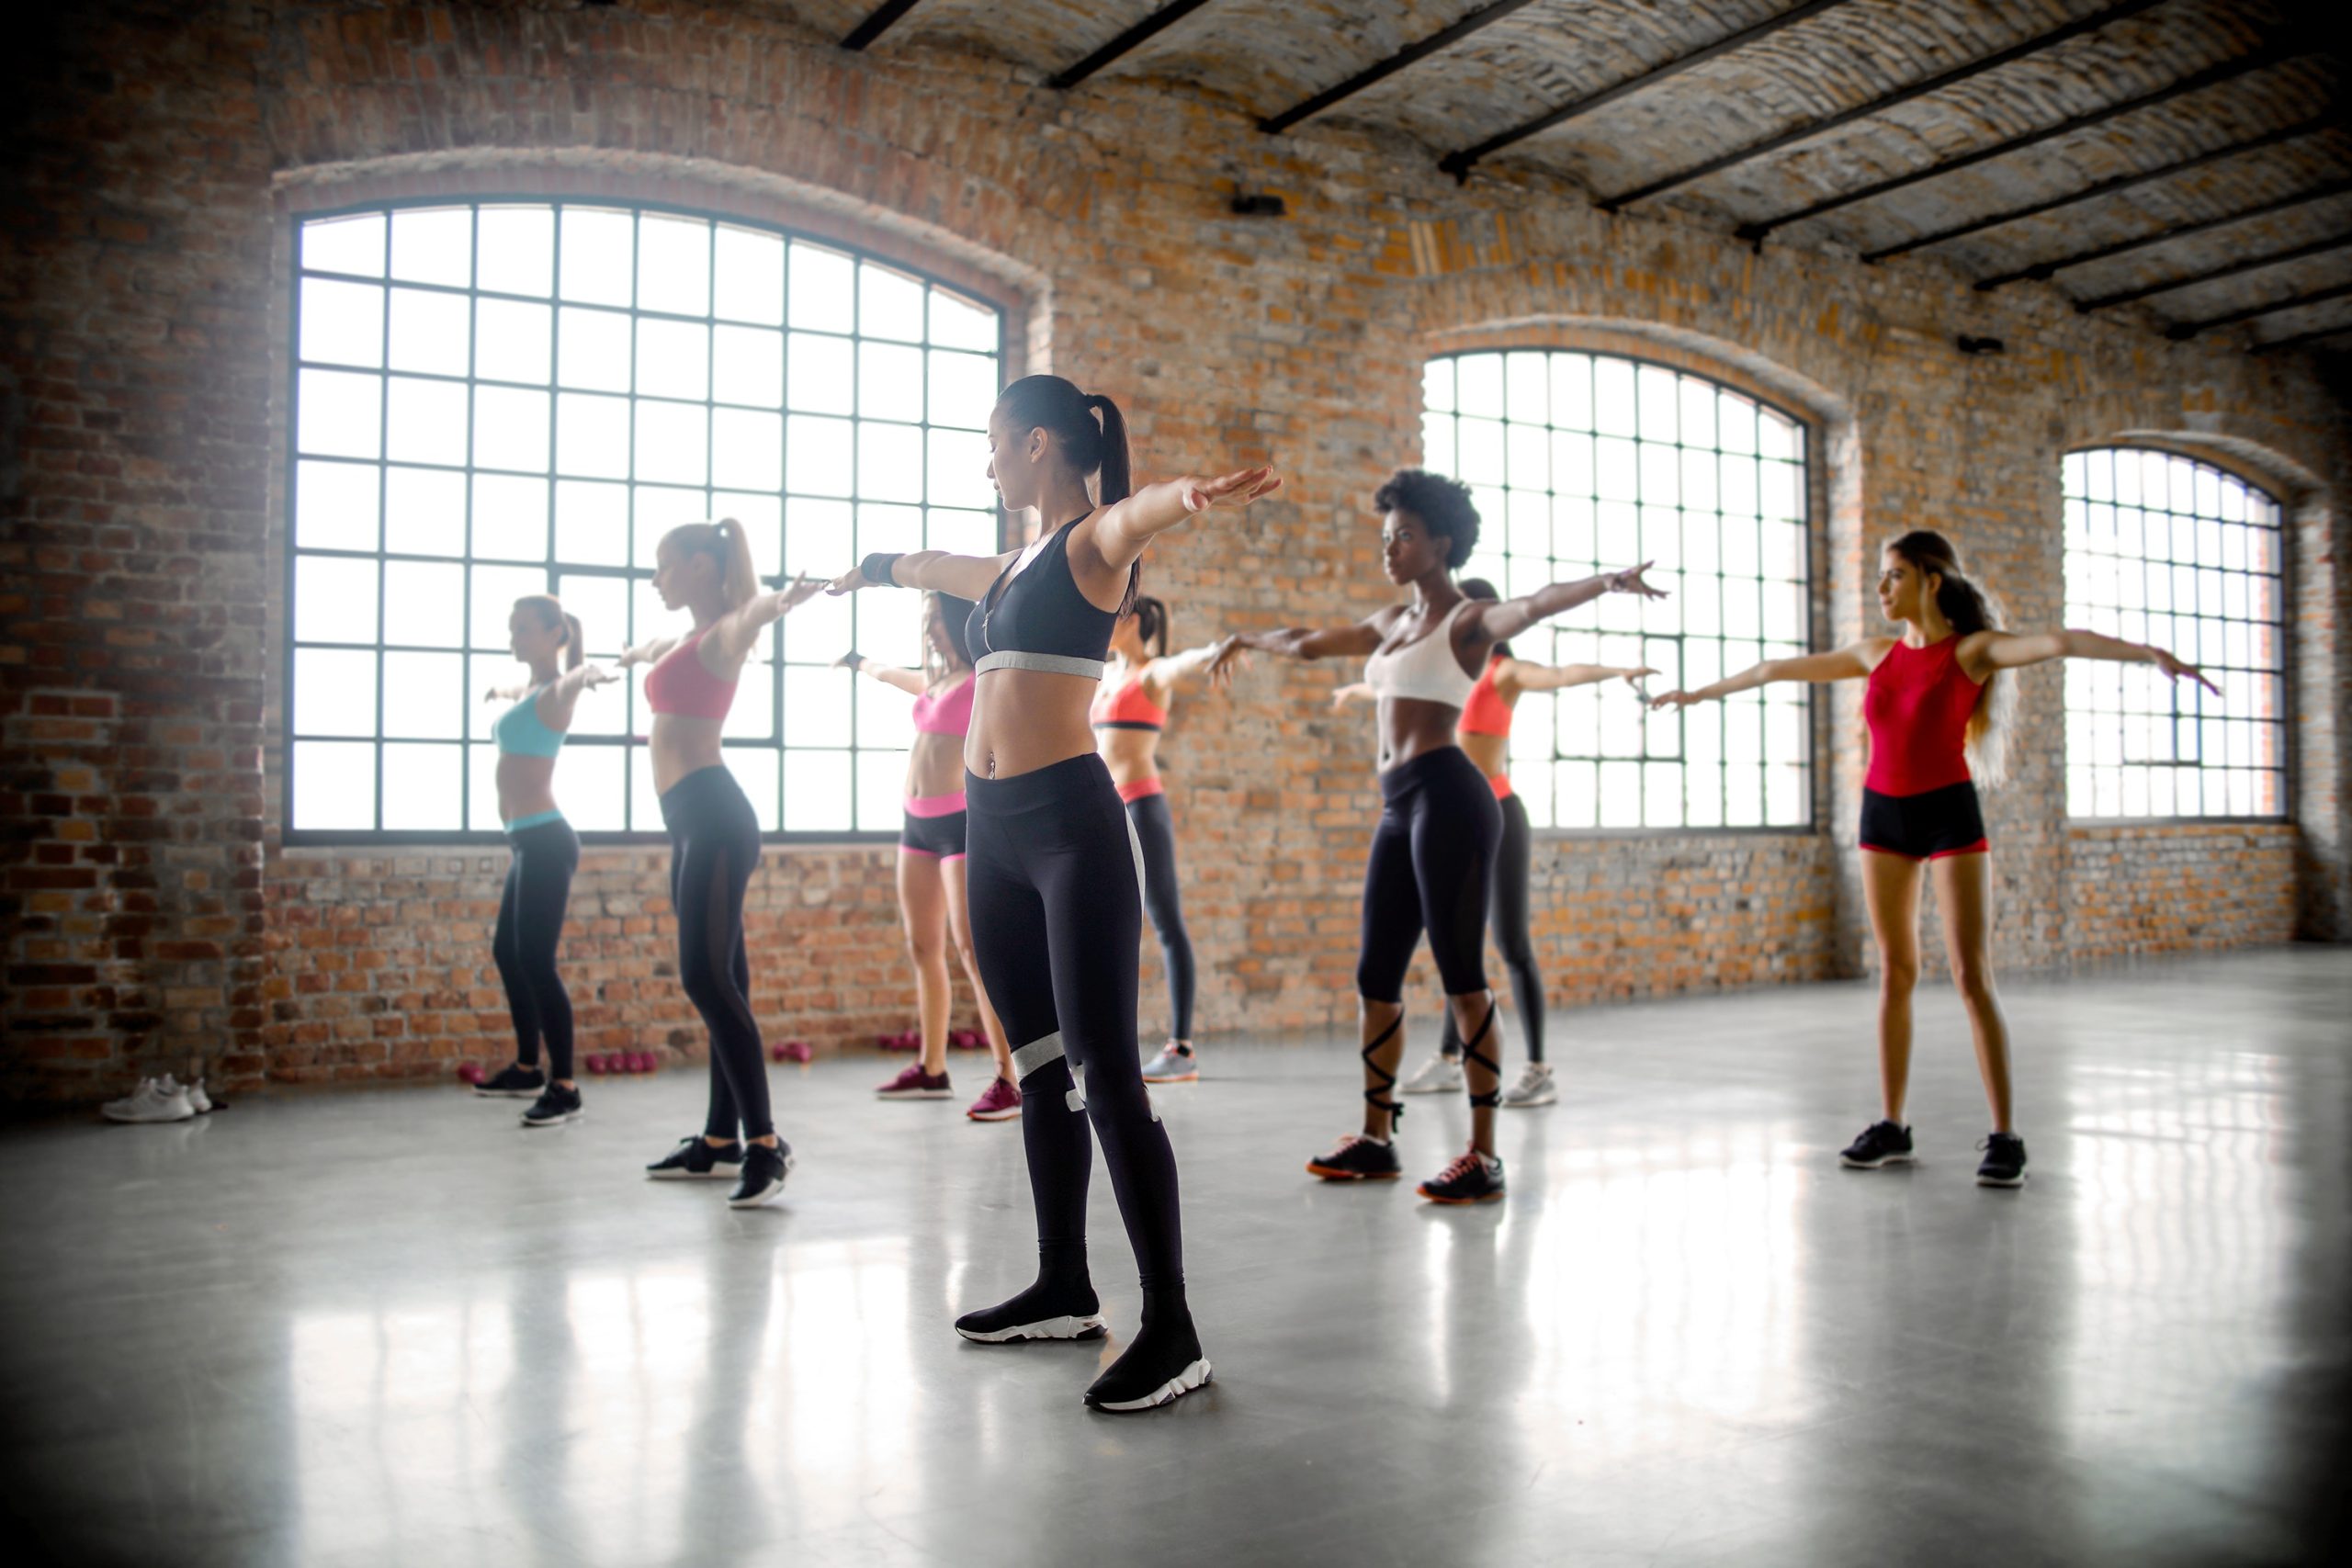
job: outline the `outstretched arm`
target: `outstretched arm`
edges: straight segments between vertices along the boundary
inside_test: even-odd
[[[685,634],[652,638],[626,649],[616,661],[616,668],[627,669],[635,665],[656,663],[685,640]]]
[[[1875,638],[1828,652],[1782,660],[1769,660],[1757,663],[1747,670],[1692,692],[1674,691],[1651,701],[1651,708],[1680,707],[1777,682],[1791,682],[1816,683],[1868,677],[1891,646],[1893,639]]]
[[[1544,665],[1514,659],[1507,660],[1498,672],[1498,683],[1513,686],[1522,692],[1555,691],[1621,678],[1638,688],[1641,679],[1659,672],[1649,667],[1619,667],[1593,664]]]
[[[594,663],[583,663],[568,671],[540,693],[537,705],[540,718],[558,730],[568,729],[579,697],[583,691],[619,680],[613,671]]]
[[[1246,666],[1247,651],[1230,646],[1238,640],[1230,637],[1153,660],[1146,669],[1146,686],[1163,695],[1207,685],[1214,687],[1227,687],[1238,669]]]
[[[1990,630],[1969,634],[1955,651],[1966,673],[1979,682],[1995,670],[2019,668],[2060,659],[2085,659],[2118,662],[2152,664],[2171,680],[2186,675],[2219,695],[2220,688],[2195,667],[2152,645],[2141,645],[2087,630],[2067,629],[2055,632],[2019,634]]]
[[[849,669],[854,674],[861,675],[919,698],[927,688],[922,672],[876,662],[853,650],[844,654],[834,661],[834,667]]]
[[[1094,524],[1094,544],[1107,568],[1121,572],[1140,557],[1154,537],[1216,506],[1241,507],[1279,491],[1283,482],[1271,467],[1260,467],[1211,477],[1191,475],[1147,486],[1105,509]]]
[[[1353,702],[1376,702],[1378,696],[1368,682],[1355,682],[1338,687],[1332,694],[1332,705],[1335,711],[1342,710]]]
[[[1509,640],[1543,621],[1611,592],[1631,592],[1648,598],[1665,598],[1665,592],[1646,584],[1643,575],[1654,563],[1646,562],[1637,568],[1572,581],[1552,583],[1532,594],[1484,605],[1477,617],[1480,632],[1490,641]]]
[[[1255,649],[1280,657],[1306,660],[1330,657],[1368,656],[1378,649],[1385,634],[1384,619],[1395,614],[1393,607],[1356,624],[1329,627],[1291,627],[1236,634],[1220,642],[1219,663],[1238,657],[1243,649]]]
[[[1003,570],[1020,558],[1020,550],[986,558],[958,555],[944,551],[924,551],[903,554],[876,552],[864,557],[861,562],[823,586],[829,595],[840,595],[865,588],[893,586],[940,592],[975,601],[983,598]]]
[[[725,668],[739,666],[749,655],[763,630],[824,589],[824,583],[809,581],[803,572],[783,590],[758,594],[745,604],[713,622],[702,646],[706,665]]]

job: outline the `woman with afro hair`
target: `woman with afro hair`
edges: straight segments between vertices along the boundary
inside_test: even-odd
[[[1364,682],[1378,698],[1379,766],[1384,805],[1367,861],[1357,983],[1364,1081],[1363,1129],[1306,1163],[1309,1174],[1332,1181],[1392,1180],[1402,1175],[1391,1132],[1404,1111],[1393,1096],[1404,1046],[1402,987],[1413,952],[1426,931],[1464,1054],[1473,1129],[1469,1149],[1418,1189],[1422,1197],[1440,1203],[1489,1202],[1504,1197],[1504,1174],[1493,1137],[1500,1070],[1494,1001],[1483,967],[1489,877],[1503,824],[1494,790],[1455,739],[1457,723],[1495,645],[1610,592],[1663,597],[1643,579],[1648,564],[1498,601],[1472,599],[1453,581],[1475,550],[1481,523],[1466,485],[1415,468],[1394,472],[1373,498],[1382,517],[1383,565],[1390,582],[1410,590],[1410,599],[1348,626],[1244,633],[1229,640],[1227,658],[1245,648],[1300,660],[1364,655]]]

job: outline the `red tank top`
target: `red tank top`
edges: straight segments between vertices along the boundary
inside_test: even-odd
[[[1864,787],[1888,796],[1909,796],[1970,780],[1964,750],[1966,728],[1981,692],[1981,683],[1968,678],[1956,659],[1957,636],[1915,649],[1899,639],[1870,675],[1863,707],[1871,747]]]
[[[721,721],[728,716],[739,682],[722,680],[710,672],[700,661],[698,649],[706,632],[697,631],[654,664],[645,681],[645,694],[651,712]]]
[[[1474,685],[1457,723],[1457,730],[1462,733],[1502,737],[1508,737],[1511,730],[1513,710],[1496,690],[1496,675],[1506,656],[1498,651],[1491,654],[1487,665]]]

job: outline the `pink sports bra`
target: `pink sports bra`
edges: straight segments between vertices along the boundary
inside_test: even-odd
[[[721,721],[728,716],[738,683],[735,680],[722,681],[708,671],[699,659],[698,646],[706,633],[699,630],[656,662],[646,678],[645,691],[650,707],[657,715],[664,714]]]
[[[947,691],[935,694],[928,691],[915,699],[912,708],[913,726],[919,733],[961,737],[968,733],[978,674],[968,672],[964,679]]]

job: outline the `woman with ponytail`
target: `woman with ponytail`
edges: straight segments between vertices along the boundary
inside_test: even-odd
[[[1866,900],[1882,962],[1878,1032],[1883,1114],[1840,1154],[1847,1168],[1872,1169],[1914,1158],[1912,1131],[1903,1121],[1912,1044],[1912,995],[1918,971],[1918,921],[1923,867],[1935,885],[1952,976],[1969,1016],[1993,1124],[1977,1173],[1979,1184],[2014,1189],[2025,1181],[2026,1147],[2013,1127],[2007,1031],[1991,974],[1992,880],[1975,781],[1996,786],[2003,775],[2011,698],[2000,672],[2068,657],[2152,664],[2169,678],[2188,677],[2218,691],[2197,669],[2159,649],[2079,629],[2022,634],[2002,630],[1990,596],[1964,573],[1958,550],[1937,532],[1915,529],[1884,547],[1877,587],[1881,615],[1902,627],[1901,636],[1869,638],[1837,651],[1765,662],[1694,692],[1673,692],[1656,700],[1653,708],[1679,707],[1776,682],[1864,680],[1869,750],[1859,834]]]
[[[990,475],[1006,509],[1038,511],[1041,536],[1027,547],[989,558],[930,552],[870,555],[831,585],[835,593],[892,584],[977,599],[967,630],[978,677],[965,756],[968,808],[968,882],[978,966],[1012,1044],[1041,1257],[1036,1281],[1007,1301],[957,1319],[957,1332],[981,1342],[1098,1337],[1106,1330],[1087,1263],[1085,1220],[1092,1138],[1100,1139],[1142,1280],[1142,1324],[1133,1342],[1085,1393],[1091,1407],[1126,1412],[1165,1404],[1205,1383],[1210,1372],[1184,1295],[1176,1163],[1142,1080],[1136,1043],[1136,964],[1146,888],[1134,831],[1088,723],[1116,620],[1135,604],[1142,557],[1155,538],[1216,505],[1241,506],[1276,491],[1281,481],[1266,468],[1176,479],[1131,493],[1125,424],[1115,404],[1055,376],[1028,376],[1002,391],[989,420]]]
[[[945,1061],[953,1000],[945,953],[951,938],[971,984],[985,1037],[995,1060],[996,1075],[966,1113],[974,1122],[1009,1121],[1020,1115],[1020,1099],[1001,1021],[989,1004],[973,949],[966,874],[967,818],[962,756],[977,681],[964,632],[971,601],[946,594],[927,593],[923,603],[924,668],[913,671],[887,665],[851,650],[835,665],[913,696],[914,744],[910,751],[896,878],[903,927],[916,974],[921,1057],[876,1092],[884,1100],[939,1100],[953,1095]]]
[[[521,1119],[525,1127],[558,1126],[582,1114],[582,1106],[573,1074],[573,1013],[556,962],[571,884],[580,855],[579,839],[554,802],[554,769],[581,691],[614,679],[607,671],[585,664],[581,624],[552,595],[534,594],[515,600],[509,622],[511,650],[532,672],[527,686],[492,689],[484,700],[505,700],[514,705],[492,726],[498,754],[496,784],[501,818],[510,843],[510,863],[493,933],[492,953],[506,994],[517,1044],[514,1063],[475,1087],[481,1095],[536,1099]],[[548,1055],[545,1073],[538,1065],[542,1041]]]
[[[659,544],[654,586],[666,609],[688,608],[695,627],[689,635],[648,640],[622,655],[620,666],[650,665],[643,688],[651,713],[650,752],[662,818],[673,844],[672,900],[678,924],[680,981],[710,1033],[710,1095],[705,1129],[646,1168],[656,1179],[740,1178],[729,1202],[742,1209],[768,1202],[780,1193],[794,1160],[773,1126],[760,1031],[752,1011],[742,910],[750,876],[760,854],[760,830],[752,806],[724,766],[720,735],[744,664],[768,626],[821,588],[800,578],[781,592],[761,592],[744,529],[732,518],[673,527]]]
[[[1191,1036],[1195,978],[1193,952],[1183,919],[1176,863],[1174,828],[1157,763],[1157,747],[1177,693],[1204,684],[1229,684],[1233,665],[1221,662],[1224,642],[1169,654],[1170,611],[1162,600],[1141,594],[1113,628],[1110,662],[1089,712],[1099,752],[1126,808],[1142,855],[1146,907],[1163,952],[1171,1014],[1168,1042],[1142,1069],[1145,1083],[1191,1082],[1200,1076]]]

